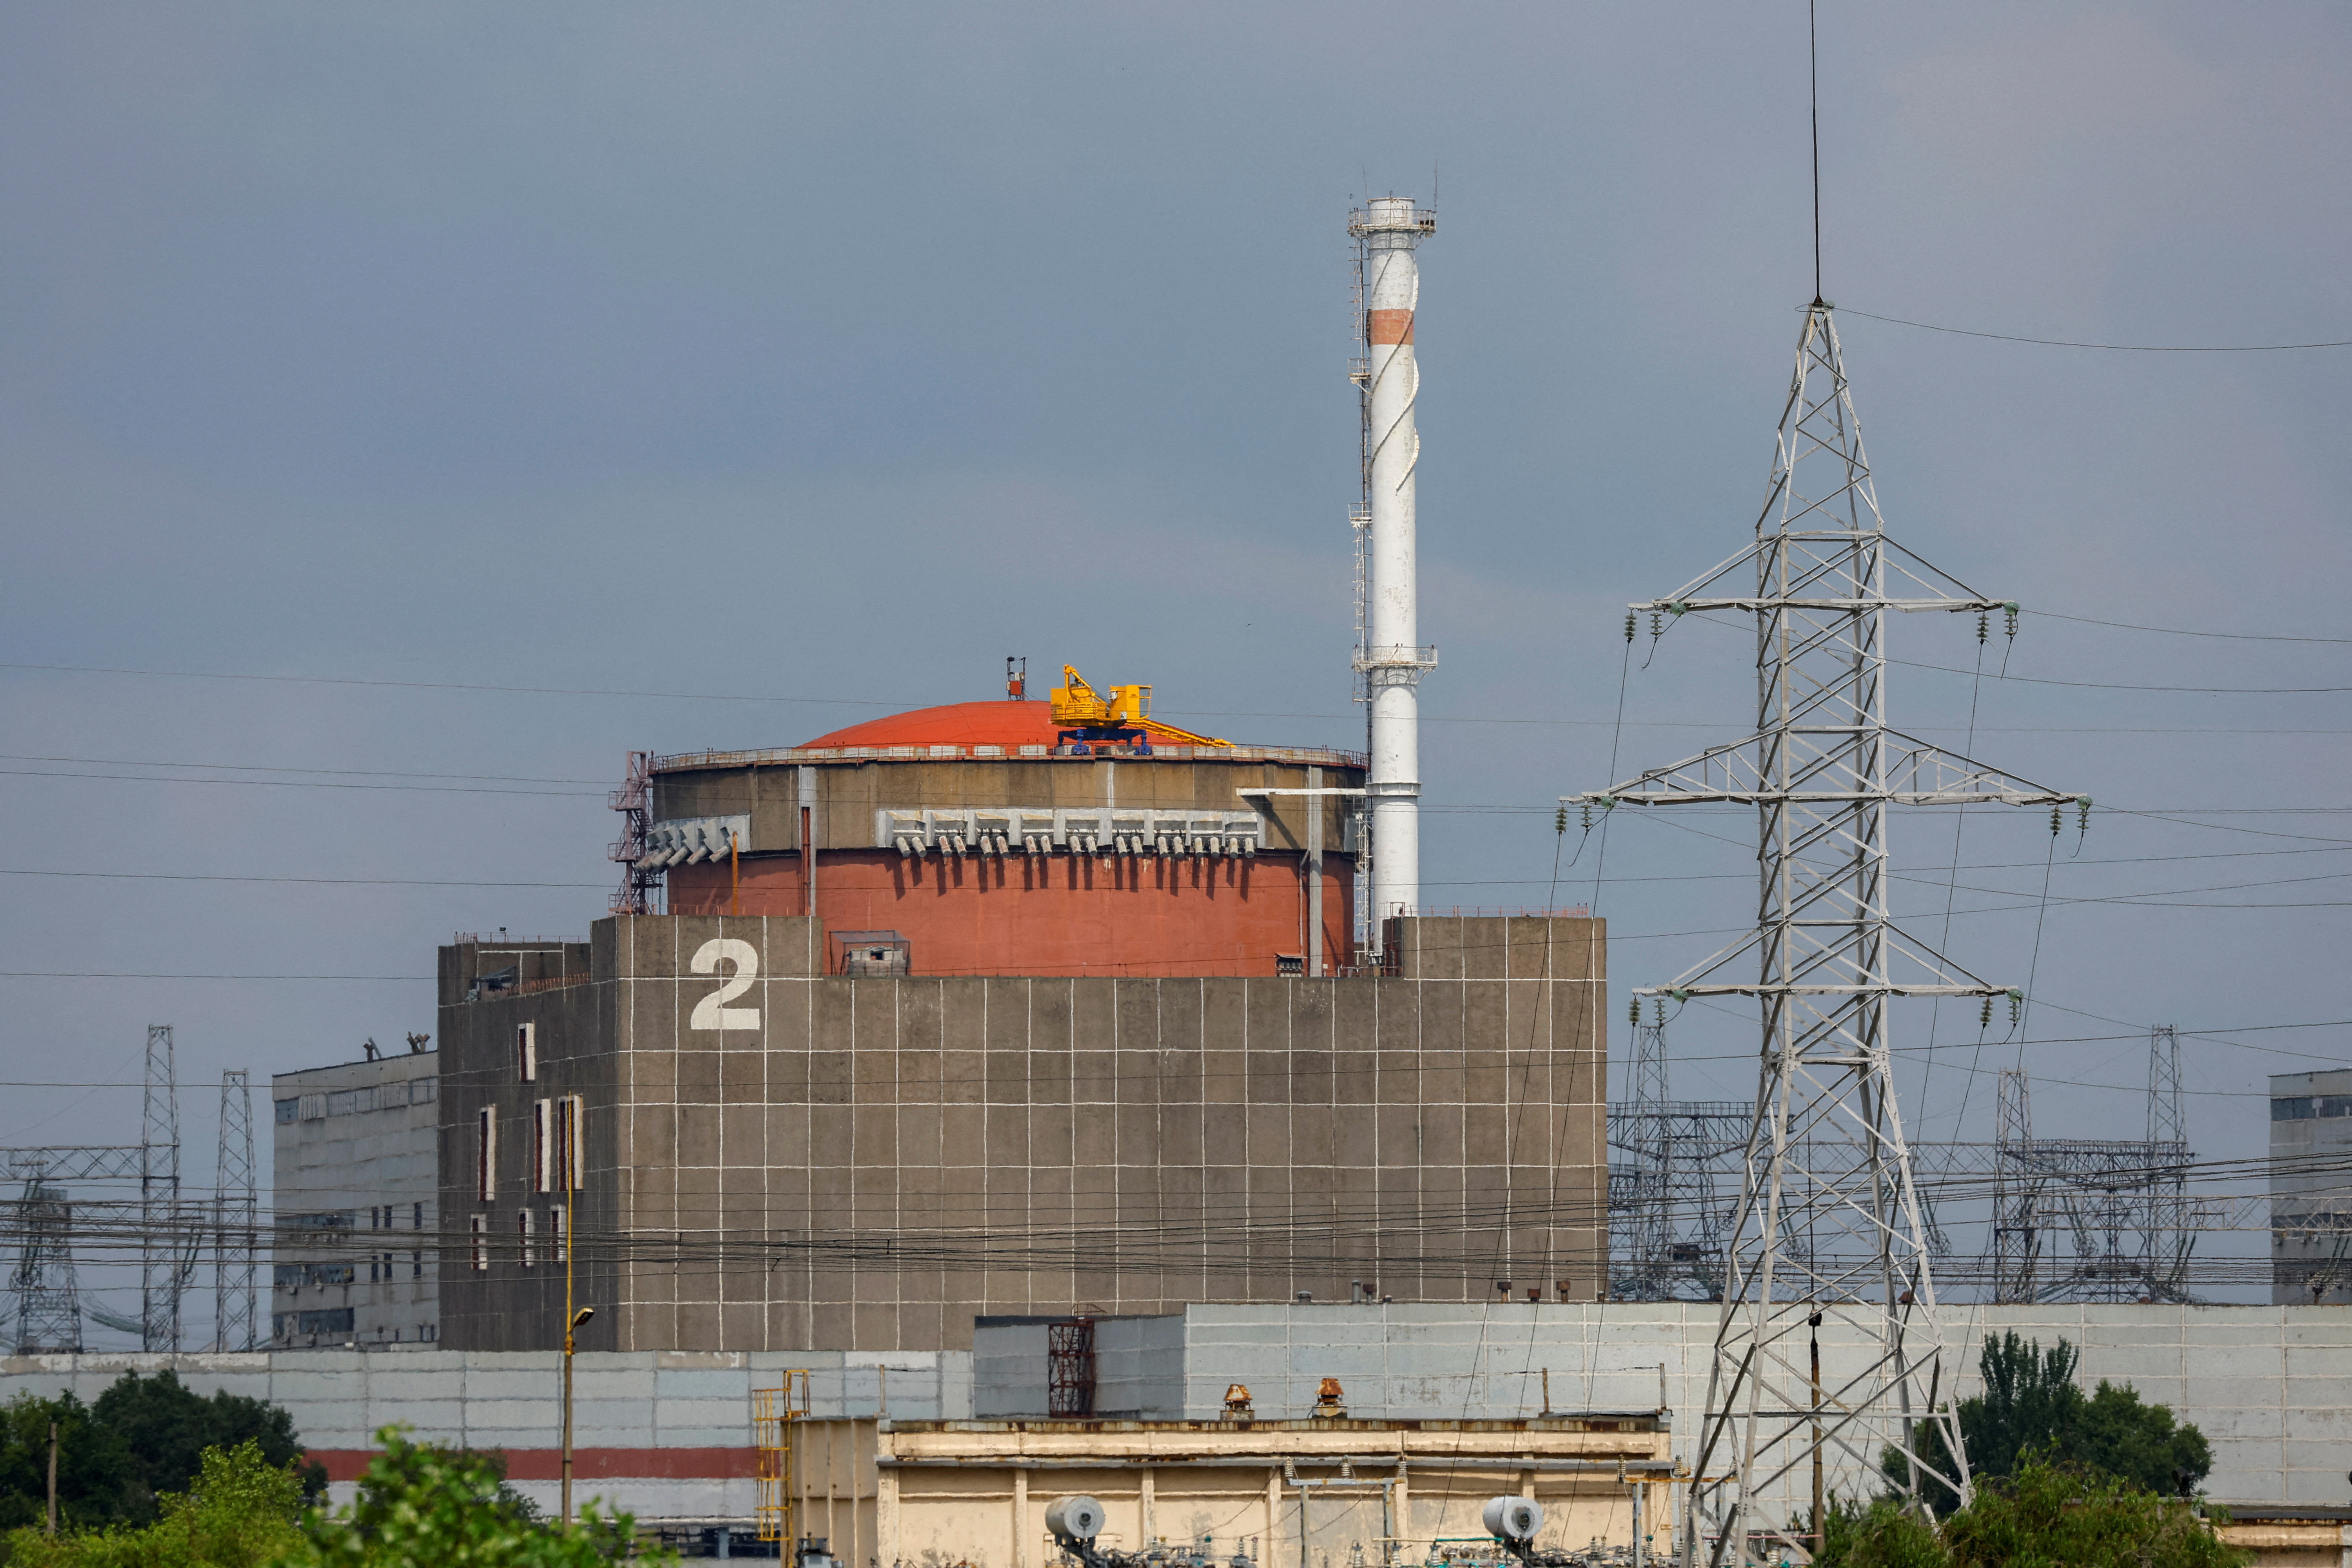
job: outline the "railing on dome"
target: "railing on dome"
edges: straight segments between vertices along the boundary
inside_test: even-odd
[[[922,744],[888,746],[778,748],[741,751],[709,751],[654,757],[649,764],[654,773],[809,763],[952,760],[1096,761],[1095,757],[1062,757],[1045,745]],[[1148,760],[1208,760],[1242,763],[1264,762],[1357,769],[1368,767],[1366,753],[1322,748],[1237,745],[1226,746],[1153,745]]]

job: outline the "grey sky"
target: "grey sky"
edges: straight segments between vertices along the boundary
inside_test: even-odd
[[[530,792],[519,795],[6,776],[20,838],[8,870],[583,883],[530,889],[3,877],[9,971],[413,977],[370,982],[5,978],[11,1079],[134,1080],[144,1024],[175,1023],[200,1144],[220,1068],[311,1066],[432,1025],[431,949],[455,928],[579,932],[605,905],[606,788],[626,748],[790,743],[887,707],[991,696],[1003,654],[1155,684],[1167,714],[1242,739],[1346,742],[1352,447],[1344,222],[1351,196],[1435,194],[1441,228],[1422,257],[1423,625],[1444,661],[1425,687],[1429,896],[1466,905],[1540,905],[1552,891],[1551,798],[1609,782],[1623,601],[1669,590],[1737,547],[1758,503],[1811,271],[1801,5],[1655,6],[19,5],[0,29],[0,474],[8,662],[749,696],[772,701],[637,700],[0,670],[8,752],[28,757],[495,775],[555,784],[270,773],[269,778]],[[1822,7],[1826,293],[1851,310],[2025,335],[2168,345],[2351,339],[2352,21],[2323,5],[1861,6]],[[2352,687],[2352,647],[2160,637],[2040,618],[2035,610],[2164,626],[2340,637],[2351,354],[2101,354],[1944,336],[1845,316],[1845,345],[1890,526],[1932,561],[2029,609],[2008,672],[2052,680],[2239,688]],[[2352,698],[2135,692],[1988,681],[1978,754],[2124,808],[2336,808],[2334,815],[2220,816],[2200,828],[2105,813],[2056,852],[2053,900],[2163,892],[2156,907],[2041,902],[2043,821],[1970,822],[1958,905],[1949,948],[1977,971],[2035,984],[2037,1038],[2352,1018],[2344,975]],[[1619,825],[1606,863],[1601,889],[1620,983],[1667,977],[1753,909],[1745,852],[1668,826]],[[1918,1123],[1989,1136],[1992,1069],[2025,1060],[2052,1081],[2035,1101],[2043,1129],[2129,1135],[2146,1056],[2134,1039],[1976,1050],[1974,1020],[1944,1016]],[[1631,678],[1619,775],[1739,731],[1750,697],[1742,633],[1689,626]],[[2189,1071],[2201,1152],[2260,1152],[2263,1074],[2318,1062],[2200,1041]],[[135,1091],[8,1091],[0,1143],[132,1138]],[[1675,1028],[1679,1091],[1744,1094],[1750,1026],[1691,1010]],[[1906,726],[1966,724],[1969,679],[1901,668],[1894,705]],[[1899,622],[1896,657],[1968,668],[1968,624]],[[1897,854],[1916,870],[1950,864],[1949,818],[1899,823]],[[2335,1061],[2341,1028],[2238,1037]],[[87,774],[152,770],[16,759],[0,768]],[[1592,846],[1557,896],[1591,897]]]

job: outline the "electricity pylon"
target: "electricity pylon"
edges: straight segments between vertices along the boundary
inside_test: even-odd
[[[2042,1238],[2041,1195],[2045,1178],[2034,1164],[2028,1078],[2022,1069],[2002,1069],[1999,1078],[1993,1235],[1993,1300],[1998,1303],[2030,1303],[2039,1300],[2036,1275]]]
[[[185,1282],[180,1232],[180,1144],[173,1026],[161,1024],[148,1028],[142,1122],[141,1185],[142,1262],[141,1349],[149,1352],[176,1352],[180,1348],[182,1292]]]
[[[257,1341],[257,1208],[248,1072],[243,1069],[226,1069],[223,1075],[217,1135],[215,1260],[215,1349],[226,1352],[254,1350]]]
[[[1976,612],[1981,638],[1989,614],[2015,607],[1980,595],[1886,538],[1854,415],[1830,307],[1818,298],[1807,308],[1766,501],[1748,546],[1669,596],[1632,607],[1659,622],[1699,611],[1754,616],[1759,699],[1756,733],[1568,803],[1615,807],[1741,803],[1759,814],[1760,913],[1754,931],[1652,994],[1757,996],[1763,1015],[1760,1075],[1682,1542],[1685,1563],[1768,1563],[1809,1551],[1812,1459],[1819,1452],[1853,1490],[1874,1483],[1889,1451],[1902,1489],[1969,1491],[1953,1401],[1958,1363],[1948,1355],[1929,1268],[1928,1239],[1894,1093],[1886,1002],[1907,996],[2019,996],[1963,970],[1895,926],[1887,908],[1888,805],[2063,805],[2077,801],[1888,729],[1885,716],[1887,611]],[[1823,1386],[1810,1372],[1811,1327],[1867,1351]],[[1753,953],[1754,980],[1727,973]]]

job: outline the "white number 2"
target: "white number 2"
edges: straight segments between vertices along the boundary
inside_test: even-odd
[[[724,985],[698,1000],[689,1018],[689,1027],[694,1030],[759,1029],[761,1016],[758,1007],[730,1008],[723,1005],[751,990],[758,973],[758,952],[749,942],[737,939],[714,939],[703,944],[691,960],[691,969],[698,974],[714,973],[721,963],[731,965],[732,976]]]

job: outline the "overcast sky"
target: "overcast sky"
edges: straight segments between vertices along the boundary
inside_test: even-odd
[[[1616,727],[1624,601],[1666,593],[1740,546],[1811,289],[1804,7],[1768,5],[16,5],[0,47],[0,710],[18,847],[3,858],[11,1081],[136,1084],[144,1025],[175,1024],[193,1176],[210,1180],[213,1089],[433,1029],[432,951],[451,931],[581,933],[604,910],[615,825],[603,796],[629,749],[788,744],[892,708],[990,697],[1006,654],[1149,682],[1176,721],[1252,741],[1350,743],[1349,209],[1369,191],[1433,201],[1437,236],[1423,249],[1423,635],[1443,650],[1424,686],[1427,896],[1441,905],[1533,906],[1598,899],[1622,986],[1668,978],[1753,917],[1741,816],[1619,824],[1555,888],[1551,803],[1748,727],[1752,647],[1742,630],[1686,625],[1629,679]],[[1928,1137],[1990,1137],[1995,1069],[2030,1065],[2039,1131],[2136,1136],[2144,1114],[2146,1026],[2201,1035],[2188,1051],[2195,1146],[2237,1157],[2264,1148],[2264,1074],[2336,1064],[2350,1035],[2352,631],[2341,610],[2352,353],[2116,353],[1943,334],[1860,313],[2038,338],[2145,346],[2352,340],[2352,17],[2340,5],[1865,5],[1824,0],[1821,108],[1825,289],[1843,337],[1890,529],[1965,583],[2026,606],[1992,680],[1899,665],[1895,722],[2098,801],[2051,858],[2046,818],[1970,819],[1948,949],[2008,983],[2031,985],[2030,1048],[1968,1006],[1933,1020],[1935,1052],[1906,1055],[1911,1120]],[[10,1089],[0,1142],[135,1142],[136,1088]],[[1748,1015],[1691,1007],[1671,1034],[1677,1094],[1745,1096],[1754,1080]],[[1948,816],[1895,825],[1903,907],[1943,931],[1955,843]],[[1892,653],[1918,666],[1972,667],[1966,617],[1902,617]],[[1896,1043],[1927,1045],[1924,1010],[1898,1019]]]

